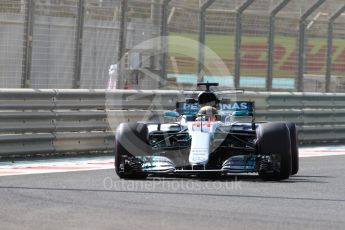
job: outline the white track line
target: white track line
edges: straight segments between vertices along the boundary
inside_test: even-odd
[[[97,170],[110,169],[114,168],[114,157],[93,157],[91,158],[75,158],[53,159],[48,159],[27,161],[7,162],[0,162],[0,176],[17,175],[37,174],[48,173],[68,172],[79,171],[84,171]]]
[[[313,157],[332,156],[336,156],[345,155],[345,146],[331,146],[327,147],[303,147],[299,149],[299,153],[300,157]]]

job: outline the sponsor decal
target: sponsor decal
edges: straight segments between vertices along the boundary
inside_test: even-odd
[[[234,101],[236,102],[225,103],[221,103],[219,104],[217,109],[219,110],[228,111],[244,111],[253,112],[253,106],[254,108],[253,102],[245,101]],[[196,115],[200,108],[199,103],[189,104],[185,102],[178,102],[177,105],[176,109],[180,114],[187,115]]]
[[[207,127],[210,128],[212,124],[210,123],[212,122],[201,122],[203,123],[199,122],[198,123],[194,123],[193,126],[196,127],[201,127],[201,123],[203,127]]]
[[[225,104],[220,104],[220,109],[223,110],[229,110],[233,111],[240,110],[248,110],[249,106],[248,107],[248,102],[237,102],[233,103]]]

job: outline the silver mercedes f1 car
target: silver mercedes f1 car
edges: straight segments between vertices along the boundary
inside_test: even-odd
[[[254,101],[232,101],[228,99],[220,99],[210,88],[218,83],[199,83],[198,86],[205,86],[206,90],[200,93],[197,98],[190,98],[183,102],[176,102],[176,111],[165,112],[165,116],[174,118],[174,122],[141,122],[123,123],[119,125],[116,132],[115,149],[115,171],[120,178],[127,179],[144,179],[150,175],[171,175],[218,176],[239,173],[258,173],[263,180],[281,180],[288,179],[290,175],[297,174],[299,166],[297,131],[294,123],[288,122],[255,122]]]

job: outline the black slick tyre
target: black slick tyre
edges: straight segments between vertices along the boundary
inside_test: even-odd
[[[285,123],[274,122],[270,123],[260,124],[257,130],[257,150],[259,155],[263,156],[267,155],[274,154],[279,156],[279,160],[278,164],[279,166],[279,170],[271,172],[259,171],[259,176],[263,179],[272,181],[288,179],[291,174],[291,145],[289,129]]]
[[[148,143],[148,129],[146,124],[140,123],[135,123],[123,123],[119,125],[116,131],[115,140],[115,171],[118,176],[123,179],[145,179],[147,176],[147,174],[139,171],[125,170],[125,159],[127,159],[136,156],[141,156],[148,155],[150,151],[150,147]]]

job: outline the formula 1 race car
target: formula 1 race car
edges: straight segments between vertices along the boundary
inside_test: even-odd
[[[255,122],[255,114],[254,101],[231,101],[227,99],[219,99],[216,93],[210,90],[210,86],[218,86],[218,83],[199,83],[198,86],[206,86],[206,90],[200,93],[196,99],[187,99],[183,102],[176,102],[176,111],[166,112],[165,116],[174,117],[177,121],[168,123],[154,122],[121,123],[116,130],[115,150],[115,171],[120,178],[127,179],[143,179],[150,175],[170,175],[217,176],[235,173],[258,173],[263,180],[284,180],[297,173],[299,166],[297,133],[295,124],[290,122]]]

